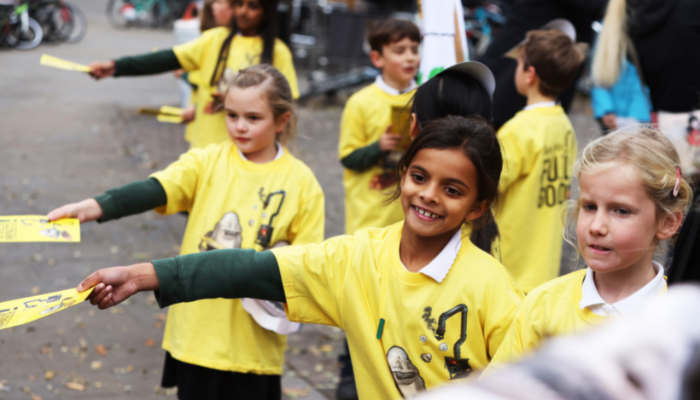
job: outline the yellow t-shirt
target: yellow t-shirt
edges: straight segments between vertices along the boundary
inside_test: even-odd
[[[186,125],[184,138],[186,142],[191,143],[194,133],[196,126],[196,115],[195,120],[187,124]],[[188,73],[187,81],[192,85],[194,85],[198,87],[201,83],[201,78],[199,70],[195,70]],[[196,107],[197,90],[196,88],[192,88],[189,105],[194,104]]]
[[[278,159],[265,164],[257,164],[243,159],[233,144],[229,142],[188,151],[166,169],[152,175],[162,184],[167,195],[167,205],[155,210],[160,213],[170,214],[186,210],[190,213],[182,244],[181,255],[222,248],[264,249],[256,241],[263,224],[273,226],[269,247],[283,241],[293,244],[319,243],[323,240],[324,226],[324,198],[321,188],[311,170],[287,151]],[[258,374],[281,374],[286,342],[286,337],[260,327],[244,309],[240,300],[212,299],[170,306],[162,347],[177,360],[213,369]]]
[[[449,272],[441,284],[426,275],[407,271],[398,257],[403,221],[389,227],[363,229],[350,236],[335,237],[319,244],[272,250],[279,265],[287,301],[287,316],[293,321],[337,326],[345,330],[352,359],[360,399],[398,399],[413,392],[432,389],[453,379],[466,378],[472,371],[484,368],[496,352],[520,304],[522,295],[508,271],[488,254],[476,248],[469,239],[463,237],[461,247]],[[377,338],[381,318],[384,322],[381,339]],[[441,337],[440,326],[446,329]]]
[[[201,36],[189,42],[175,46],[173,50],[184,71],[199,70],[200,82],[196,95],[196,114],[194,131],[191,140],[191,149],[228,141],[229,137],[225,125],[225,113],[221,111],[211,114],[205,113],[204,109],[212,100],[211,95],[218,91],[216,87],[210,85],[210,80],[216,66],[222,44],[230,31],[225,27],[218,27],[203,32]],[[262,52],[263,40],[259,37],[245,37],[237,34],[232,41],[226,66],[236,72],[241,69],[258,64]],[[294,98],[299,96],[296,76],[291,53],[286,45],[281,40],[277,39],[273,50],[273,65],[288,79]]]
[[[360,172],[344,169],[343,183],[345,190],[345,233],[352,234],[359,229],[371,227],[385,227],[404,219],[404,214],[399,201],[395,201],[388,205],[384,203],[387,197],[383,194],[396,188],[396,174],[394,170],[386,170],[380,166],[374,166],[367,170]],[[378,141],[391,123],[392,106],[405,107],[414,95],[413,91],[398,95],[389,95],[374,83],[354,94],[348,99],[342,116],[339,146],[339,156],[341,160],[356,150]],[[410,105],[405,111],[410,114]]]
[[[577,154],[577,145],[574,130],[563,109],[559,105],[552,107],[542,107],[519,112],[498,131],[498,138],[503,148],[504,166],[499,185],[500,199],[495,214],[500,233],[500,242],[503,265],[512,273],[519,286],[527,293],[541,284],[559,276],[561,252],[563,243],[563,224],[562,219],[563,203],[570,198],[570,186],[573,167]]]

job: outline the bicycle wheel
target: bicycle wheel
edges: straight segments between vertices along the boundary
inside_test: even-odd
[[[131,26],[136,19],[136,11],[130,1],[126,0],[109,0],[106,7],[106,12],[108,20],[113,27],[119,29],[125,29]]]
[[[80,8],[75,5],[70,3],[66,3],[65,6],[66,6],[71,19],[72,29],[66,37],[65,37],[64,41],[68,43],[78,43],[86,36],[88,24],[87,23],[87,19],[85,15]]]
[[[43,36],[43,32],[40,24],[32,18],[28,18],[28,27],[27,32],[22,32],[20,23],[11,27],[10,31],[5,40],[11,45],[18,49],[25,50],[29,50],[35,48],[41,43]]]

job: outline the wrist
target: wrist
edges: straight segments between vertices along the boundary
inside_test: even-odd
[[[133,265],[129,267],[129,278],[134,284],[138,292],[159,290],[159,282],[152,263],[148,262],[149,263],[142,263]]]

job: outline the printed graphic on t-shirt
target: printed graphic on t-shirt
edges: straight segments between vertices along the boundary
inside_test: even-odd
[[[553,207],[561,204],[570,199],[571,169],[569,166],[575,161],[569,158],[570,149],[576,147],[576,139],[573,131],[567,131],[564,140],[564,144],[556,143],[547,136],[545,139],[545,143],[539,193],[538,208],[547,207]]]
[[[403,347],[394,345],[390,348],[386,355],[388,363],[396,384],[403,397],[410,397],[419,392],[426,390],[424,381],[417,365],[411,360],[420,360],[426,364],[430,364],[434,358],[438,359],[442,355],[444,362],[444,367],[449,375],[450,380],[467,378],[473,371],[469,363],[469,358],[462,358],[461,347],[467,340],[467,325],[468,307],[464,304],[460,304],[441,313],[437,318],[433,317],[433,308],[429,306],[424,307],[421,318],[429,332],[439,343],[438,348],[441,354],[435,355],[429,352],[424,352],[411,357]],[[447,332],[447,321],[455,315],[460,315],[459,336],[456,342],[451,345],[443,341]],[[422,334],[418,339],[423,345],[433,338]],[[450,347],[453,349],[450,357]]]

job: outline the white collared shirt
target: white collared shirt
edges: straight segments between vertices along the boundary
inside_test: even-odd
[[[415,89],[417,85],[415,80],[411,80],[410,85],[406,89],[402,90],[398,90],[390,86],[383,80],[382,75],[378,75],[375,80],[375,84],[383,91],[392,96],[397,96],[408,92]]]
[[[275,158],[271,161],[274,161],[280,158],[281,158],[284,153],[283,148],[279,143],[280,142],[275,142],[275,144],[277,148],[277,152]],[[244,154],[237,148],[237,150],[243,160],[248,161],[248,160]]]
[[[427,265],[417,272],[432,278],[439,283],[443,281],[453,265],[456,258],[461,247],[462,232],[460,228],[453,236],[448,243],[438,255]]]
[[[603,316],[624,315],[628,315],[641,307],[658,294],[666,287],[666,281],[664,278],[664,268],[658,263],[653,261],[653,266],[657,272],[655,277],[643,287],[630,296],[611,305],[604,301],[596,288],[592,269],[588,268],[586,274],[582,287],[582,298],[579,304],[581,310],[587,307],[595,314]]]
[[[545,102],[541,102],[528,105],[522,110],[529,110],[537,108],[549,107],[553,107],[557,105],[555,101],[549,101]]]

